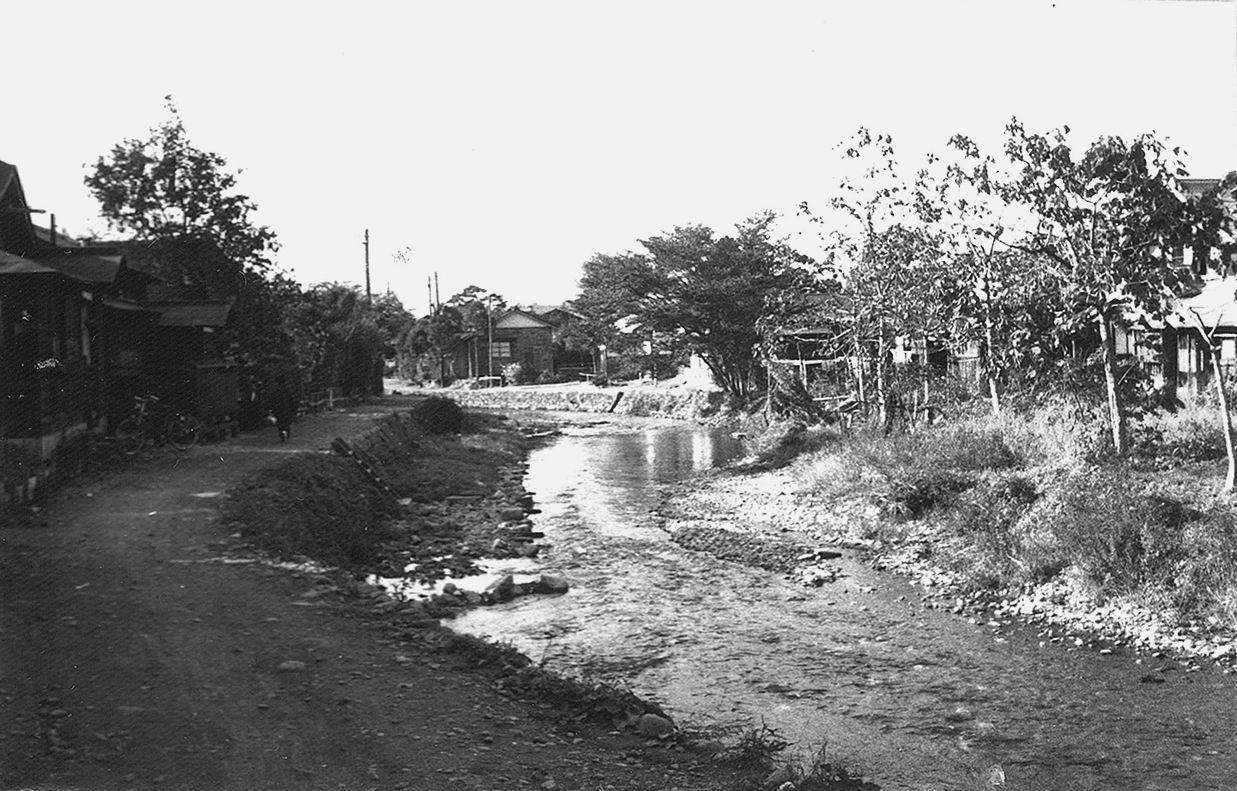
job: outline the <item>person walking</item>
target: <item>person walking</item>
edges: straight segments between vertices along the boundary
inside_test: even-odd
[[[269,407],[282,443],[289,440],[291,425],[297,415],[297,404],[284,374],[279,374],[270,395]]]

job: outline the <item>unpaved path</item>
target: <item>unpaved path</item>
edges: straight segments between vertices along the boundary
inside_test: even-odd
[[[231,540],[217,518],[219,492],[290,453],[321,452],[333,437],[359,433],[378,411],[398,404],[391,398],[378,407],[311,417],[296,426],[289,444],[279,445],[272,430],[179,453],[162,450],[115,472],[87,477],[62,490],[34,525],[0,525],[0,789],[269,789],[502,788],[589,789],[720,788],[722,773],[714,765],[616,733],[562,728],[538,707],[499,696],[489,672],[468,667],[464,657],[442,650],[439,630],[394,630],[361,599],[321,594],[313,575],[251,563],[224,562]]]

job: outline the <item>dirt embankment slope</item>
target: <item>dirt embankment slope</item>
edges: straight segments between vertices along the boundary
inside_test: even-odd
[[[378,411],[402,405],[389,399],[377,407],[313,417],[295,426],[291,443],[280,445],[272,430],[181,453],[160,451],[112,472],[77,481],[63,490],[33,523],[0,525],[0,789],[326,789],[411,788],[708,789],[729,787],[732,778],[712,760],[621,733],[566,720],[546,706],[515,700],[496,691],[505,667],[477,667],[476,656],[450,648],[446,631],[412,627],[373,613],[373,602],[344,593],[329,577],[252,562],[237,562],[236,541],[217,518],[222,492],[292,454],[324,452],[332,438],[362,432]]]

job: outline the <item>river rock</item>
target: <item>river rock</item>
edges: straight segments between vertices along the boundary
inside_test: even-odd
[[[542,573],[535,584],[534,589],[536,593],[551,594],[559,594],[566,593],[569,589],[569,584],[564,576],[557,574],[552,574]]]
[[[516,588],[513,576],[508,574],[490,584],[486,589],[484,593],[490,600],[502,602],[508,601],[516,595]]]
[[[636,729],[641,735],[652,738],[662,738],[672,733],[674,729],[673,723],[668,719],[652,713],[647,713],[640,716],[636,724]]]
[[[504,508],[499,511],[498,516],[501,521],[508,522],[517,522],[525,519],[526,514],[523,508]]]
[[[402,619],[409,619],[407,620],[420,619],[426,617],[424,605],[418,601],[413,601],[409,602],[405,602],[403,608],[398,611],[395,615]]]
[[[795,773],[792,767],[788,765],[782,765],[765,778],[762,784],[762,788],[779,791],[785,784],[793,784],[795,777]]]

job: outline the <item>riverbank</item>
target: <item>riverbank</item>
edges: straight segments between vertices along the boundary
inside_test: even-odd
[[[683,384],[634,382],[629,384],[599,387],[586,383],[518,386],[472,389],[457,387],[420,389],[415,392],[447,397],[465,407],[514,411],[550,411],[562,413],[594,413],[636,417],[659,417],[681,420],[717,419],[725,410],[725,399],[721,391],[697,388]]]
[[[803,442],[814,449],[773,470],[759,465],[705,478],[665,496],[660,511],[664,525],[682,545],[778,570],[815,586],[831,580],[834,572],[814,555],[821,549],[849,548],[873,566],[906,576],[923,588],[929,607],[944,608],[973,621],[1019,621],[1038,630],[1045,642],[1104,652],[1128,647],[1156,657],[1176,657],[1187,669],[1207,660],[1220,664],[1226,674],[1237,662],[1237,620],[1233,608],[1237,568],[1231,503],[1215,494],[1223,472],[1220,460],[1179,458],[1174,449],[1195,442],[1196,426],[1184,440],[1181,427],[1158,427],[1157,459],[1138,456],[1120,463],[1100,463],[1077,443],[1078,427],[1052,423],[1053,446],[1048,448],[1033,421],[1017,417],[1001,424],[983,418],[930,433],[891,438],[843,439],[823,429]]]
[[[220,518],[220,503],[237,487],[295,482],[303,495],[324,492],[359,496],[329,484],[340,470],[319,466],[336,438],[364,436],[382,414],[413,407],[410,399],[385,398],[375,404],[307,417],[293,427],[292,440],[281,444],[271,430],[179,452],[163,447],[127,459],[118,467],[78,478],[23,523],[0,522],[0,787],[240,789],[394,788],[436,790],[443,787],[702,791],[741,787],[739,776],[716,756],[649,733],[658,721],[628,723],[625,707],[597,718],[586,688],[555,680],[509,649],[454,635],[431,618],[395,610],[359,575],[366,560],[353,558],[348,569],[318,566],[286,545],[284,562],[256,549],[256,535]],[[511,462],[510,479],[519,480],[518,453],[507,453],[495,438],[494,444],[456,442],[455,452],[432,457],[425,441],[414,478],[427,501],[414,504],[414,519],[429,521],[429,506],[447,501],[458,486],[503,488],[502,479],[479,474]],[[291,526],[275,524],[302,506],[283,498],[270,510],[250,512],[287,537]],[[343,528],[386,507],[322,513]],[[313,475],[275,477],[270,470],[298,461],[309,465]]]

